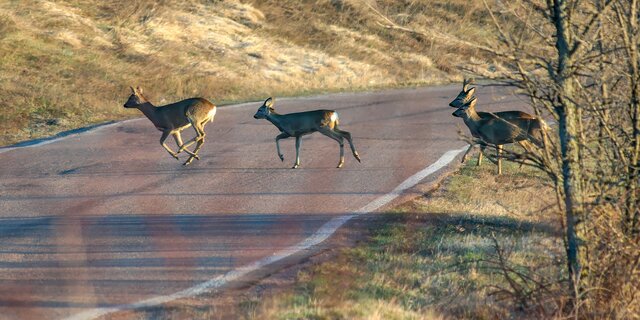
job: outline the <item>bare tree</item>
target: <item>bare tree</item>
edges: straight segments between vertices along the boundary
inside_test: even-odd
[[[632,0],[626,1],[617,0],[614,6],[618,24],[624,46],[624,53],[627,61],[626,65],[628,69],[626,75],[629,86],[629,96],[628,100],[629,114],[632,123],[631,142],[631,148],[628,155],[629,161],[626,169],[627,173],[626,186],[626,223],[631,231],[637,233],[639,228],[638,219],[640,214],[638,211],[638,176],[640,168],[640,72],[639,68],[640,58],[638,51],[640,44],[640,31],[638,27],[638,0]]]
[[[555,186],[562,215],[569,282],[573,300],[572,314],[577,317],[583,308],[608,312],[613,317],[621,317],[639,298],[633,293],[640,289],[638,274],[640,257],[639,206],[640,111],[639,28],[638,0],[517,0],[511,1],[483,0],[487,15],[495,27],[495,39],[485,42],[464,40],[433,30],[425,30],[419,26],[401,25],[370,4],[371,11],[378,17],[380,25],[389,29],[419,34],[424,37],[477,49],[495,66],[493,71],[464,64],[461,68],[479,75],[512,85],[528,98],[536,114],[556,121],[555,132],[540,150],[523,153],[509,150],[508,159],[528,159],[528,163],[546,172]]]

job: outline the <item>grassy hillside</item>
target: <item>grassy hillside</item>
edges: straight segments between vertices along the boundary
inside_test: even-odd
[[[444,82],[458,77],[456,65],[475,58],[475,53],[409,34],[384,29],[376,22],[380,20],[366,3],[374,6],[397,21],[435,29],[467,39],[481,37],[486,33],[483,15],[474,13],[481,7],[462,1],[435,3],[428,1],[399,1],[323,0],[319,1],[269,0],[194,0],[182,1],[118,0],[112,1],[82,0],[7,0],[0,4],[0,146],[106,120],[138,116],[135,111],[125,111],[122,107],[130,85],[143,85],[154,103],[160,104],[192,96],[205,96],[217,103],[258,98],[268,95],[299,94],[313,92],[360,89]]]

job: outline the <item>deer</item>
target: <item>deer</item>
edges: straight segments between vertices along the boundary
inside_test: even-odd
[[[209,101],[203,98],[191,98],[183,100],[170,104],[156,107],[146,99],[143,93],[143,89],[138,86],[137,88],[130,87],[131,91],[131,95],[123,106],[126,108],[132,108],[140,110],[153,124],[162,134],[160,140],[161,146],[175,159],[179,160],[178,154],[184,151],[189,154],[189,158],[182,164],[185,166],[189,165],[194,159],[200,160],[198,153],[204,143],[206,134],[204,130],[205,125],[209,122],[213,122],[216,112],[216,106]],[[189,127],[193,127],[196,133],[195,137],[185,143],[182,142],[181,132]],[[165,142],[169,135],[172,135],[179,149],[175,153]],[[186,149],[194,143],[197,143],[193,152]]]
[[[292,169],[300,168],[300,153],[301,137],[310,133],[318,132],[338,142],[340,147],[340,159],[337,168],[341,168],[344,164],[344,138],[348,141],[353,155],[359,163],[361,159],[353,144],[351,133],[339,129],[339,120],[338,113],[333,110],[316,110],[296,113],[282,114],[276,113],[274,106],[275,99],[269,96],[259,108],[253,117],[256,119],[266,119],[279,129],[281,133],[275,137],[277,153],[281,161],[284,161],[284,157],[280,150],[279,140],[294,137],[296,138],[296,158]]]
[[[476,89],[475,87],[469,89],[469,85],[473,82],[465,78],[463,81],[462,89],[456,98],[449,103],[449,107],[458,108],[470,102],[474,97]],[[491,113],[478,111],[477,114],[482,118],[490,117],[493,115],[508,121],[511,119],[537,119],[536,116],[520,111],[506,111]],[[477,166],[481,166],[485,146],[481,144],[480,149],[481,149],[478,157]],[[463,164],[466,160],[467,156],[475,146],[475,144],[470,144],[469,147],[463,155],[461,161]]]
[[[506,119],[501,118],[491,113],[487,113],[480,115],[475,109],[477,102],[477,98],[472,98],[471,100],[460,107],[451,115],[462,118],[469,129],[473,137],[477,138],[483,149],[485,148],[487,143],[492,144],[496,146],[498,166],[498,175],[502,174],[501,152],[504,144],[518,142],[527,150],[528,140],[539,147],[543,147],[544,131],[545,125],[543,121],[535,117],[532,119],[527,117]]]

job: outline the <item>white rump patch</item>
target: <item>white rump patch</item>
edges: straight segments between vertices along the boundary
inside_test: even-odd
[[[332,122],[334,122],[338,119],[338,115],[337,112],[333,112],[330,118]]]
[[[216,114],[216,110],[217,108],[215,107],[211,109],[208,114],[208,118],[209,118],[211,122],[213,122],[215,114]]]

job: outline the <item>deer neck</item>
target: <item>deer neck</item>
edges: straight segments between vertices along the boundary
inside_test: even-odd
[[[285,132],[283,125],[284,125],[281,115],[275,112],[270,112],[266,117],[267,120],[269,121],[278,128],[281,132]]]
[[[481,120],[481,118],[476,111],[474,107],[469,107],[471,108],[468,108],[466,113],[468,118],[473,121],[477,121]]]
[[[463,119],[464,122],[471,132],[472,136],[477,137],[478,137],[478,130],[480,126],[480,122],[481,118],[480,117],[477,113],[474,108],[468,108],[464,114]]]
[[[141,104],[138,108],[148,119],[155,123],[156,119],[157,109],[153,104],[149,102],[144,102],[146,103]]]

